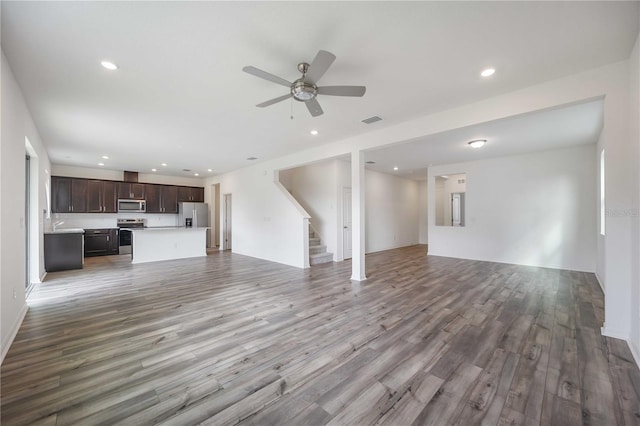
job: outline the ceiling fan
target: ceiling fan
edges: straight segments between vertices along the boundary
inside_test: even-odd
[[[303,76],[291,83],[286,80],[252,66],[247,66],[243,68],[244,72],[287,87],[290,89],[290,93],[264,102],[257,105],[257,107],[266,107],[285,100],[291,97],[297,101],[304,102],[311,115],[315,117],[323,114],[323,110],[316,99],[317,95],[344,96],[360,97],[364,95],[366,86],[317,86],[318,82],[337,57],[328,51],[320,50],[314,59],[310,64],[303,62],[298,64],[298,70]]]

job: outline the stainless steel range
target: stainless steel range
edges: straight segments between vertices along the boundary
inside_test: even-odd
[[[119,254],[131,254],[132,250],[132,236],[131,232],[119,232]],[[145,228],[144,219],[118,219],[117,224],[118,228]]]

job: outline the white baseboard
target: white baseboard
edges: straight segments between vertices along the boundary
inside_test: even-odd
[[[640,348],[639,348],[630,340],[628,341],[627,341],[629,348],[634,358],[637,367],[640,368]]]
[[[7,337],[6,341],[2,342],[2,350],[0,360],[0,364],[3,362],[6,355],[17,334],[26,314],[28,310],[28,305],[25,303],[20,312],[11,330],[11,331]]]
[[[605,289],[603,284],[602,281],[596,271],[594,274],[596,277],[598,283],[603,293],[605,293]]]
[[[629,332],[627,331],[616,329],[609,327],[607,327],[606,322],[601,329],[601,334],[604,336],[618,339],[623,340],[629,342]]]

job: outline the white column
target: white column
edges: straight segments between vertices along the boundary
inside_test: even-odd
[[[352,275],[351,280],[360,281],[366,280],[365,269],[365,181],[364,152],[357,150],[353,150],[351,156],[352,194]]]

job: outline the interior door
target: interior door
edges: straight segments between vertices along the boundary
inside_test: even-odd
[[[231,194],[224,194],[224,226],[223,235],[224,239],[223,250],[232,250],[232,235],[231,230],[232,220],[231,222],[232,217],[231,212],[232,214],[231,199]]]
[[[342,210],[343,236],[343,259],[350,259],[352,256],[352,192],[351,188],[343,188],[343,206]]]

